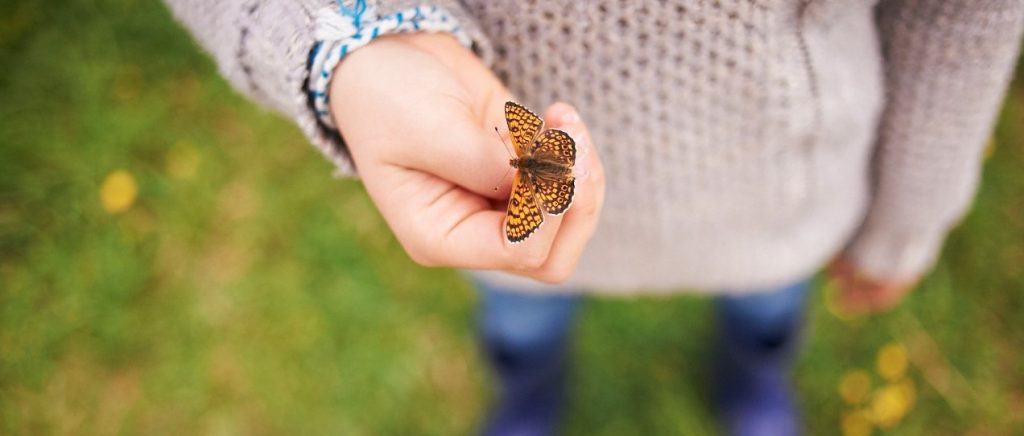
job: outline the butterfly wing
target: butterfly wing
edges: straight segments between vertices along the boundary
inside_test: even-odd
[[[534,177],[536,193],[539,201],[548,214],[557,215],[566,211],[571,204],[574,195],[575,181],[570,169],[575,164],[576,152],[575,141],[563,131],[552,129],[542,133],[534,144],[533,155],[535,159],[555,165],[545,166],[545,170],[537,172]]]
[[[576,146],[574,140],[566,133],[560,130],[554,129],[550,129],[541,134],[533,145],[533,154],[535,158],[554,162],[562,165],[566,167],[570,167],[574,165],[576,157]]]
[[[516,103],[510,101],[505,103],[505,115],[509,132],[516,154],[521,157],[526,152],[530,150],[530,148],[540,132],[544,121],[538,116],[524,107]]]
[[[535,189],[538,200],[542,205],[545,211],[552,215],[558,215],[566,211],[572,203],[575,187],[575,178],[570,174],[559,177],[548,177],[538,176],[535,180]]]
[[[515,243],[523,241],[539,228],[544,220],[536,198],[534,185],[530,178],[517,171],[513,181],[512,191],[508,206],[505,229],[506,236],[509,241]]]

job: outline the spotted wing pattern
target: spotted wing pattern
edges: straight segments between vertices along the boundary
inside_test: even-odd
[[[533,145],[533,154],[537,159],[551,160],[559,164],[569,167],[573,166],[576,158],[576,148],[574,140],[566,133],[560,130],[554,129],[550,129],[541,134]]]
[[[571,204],[574,194],[575,182],[570,169],[575,164],[576,152],[575,143],[571,137],[563,131],[553,129],[544,132],[536,139],[532,153],[535,158],[548,165],[544,165],[545,170],[536,174],[534,178],[536,191],[539,201],[547,213],[555,215],[565,212]]]
[[[530,148],[540,132],[543,124],[543,120],[526,108],[516,103],[510,101],[505,103],[505,115],[510,135],[517,157],[523,156]]]
[[[543,216],[537,201],[534,184],[528,176],[524,176],[521,172],[516,172],[513,182],[512,191],[508,206],[505,229],[507,239],[511,242],[515,243],[523,241],[539,228],[543,221]]]
[[[558,215],[566,211],[572,203],[575,187],[575,178],[570,174],[560,177],[553,178],[539,177],[535,178],[535,188],[537,199],[541,204],[544,210],[551,215]]]

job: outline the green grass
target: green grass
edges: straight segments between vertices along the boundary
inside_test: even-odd
[[[9,3],[0,16],[0,434],[466,434],[480,425],[490,391],[472,336],[474,292],[457,272],[416,267],[401,251],[357,182],[331,178],[332,169],[288,122],[261,110],[234,93],[164,7],[151,1],[83,1]],[[808,343],[797,376],[811,434],[837,434],[845,406],[835,388],[844,372],[858,368],[874,371],[875,353],[893,340],[907,345],[914,361],[908,376],[917,384],[917,402],[893,434],[1012,434],[1024,426],[1024,136],[1024,75],[1019,75],[995,134],[996,145],[975,208],[950,239],[938,268],[899,310],[875,318],[844,321],[829,315],[816,292]],[[706,299],[681,297],[664,300],[595,300],[586,306],[578,332],[568,428],[570,434],[703,434],[714,431],[706,385],[711,316]],[[99,191],[105,176],[122,168],[139,182],[139,198],[127,212],[111,215],[101,207]]]

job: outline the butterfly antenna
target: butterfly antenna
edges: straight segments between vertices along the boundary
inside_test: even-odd
[[[508,169],[506,172],[499,181],[499,183],[505,179],[511,171],[513,169],[510,165]],[[499,186],[496,184],[493,189],[495,193],[499,190]]]
[[[511,158],[515,159],[516,157],[509,146],[508,145],[504,140],[499,131],[498,127],[495,126],[494,129],[499,138],[509,154],[510,158]]]
[[[503,145],[505,145],[507,151],[512,159],[515,159],[516,157],[508,146],[505,142],[503,137],[499,134],[501,133],[495,125],[494,129],[496,133],[501,141]],[[513,168],[510,165],[506,172],[499,181],[499,184],[506,178]],[[499,186],[496,184],[493,189],[496,193],[499,189]]]

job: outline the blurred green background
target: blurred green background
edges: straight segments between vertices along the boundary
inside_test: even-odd
[[[157,1],[5,2],[0,15],[0,434],[467,434],[479,426],[491,391],[472,336],[474,292],[457,272],[417,267],[404,255],[356,181],[332,179],[332,170],[292,125],[242,99],[218,75],[215,67]],[[994,134],[982,188],[973,211],[950,238],[938,267],[900,310],[868,319],[842,319],[828,309],[825,289],[815,293],[807,347],[796,374],[811,434],[1022,434],[1024,413],[1024,76],[1019,71]],[[705,298],[681,297],[666,300],[590,301],[578,329],[568,428],[570,434],[706,434],[714,431],[706,387],[711,315]]]

